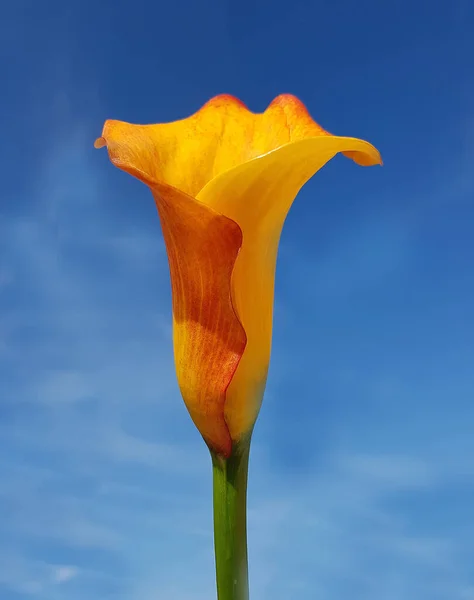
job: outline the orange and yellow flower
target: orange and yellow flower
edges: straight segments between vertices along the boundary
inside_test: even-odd
[[[314,122],[303,104],[292,95],[280,95],[260,114],[251,113],[240,101],[229,95],[221,95],[212,99],[192,116],[172,123],[137,125],[111,120],[106,121],[102,135],[95,143],[96,147],[107,146],[112,163],[148,185],[153,194],[160,218],[169,261],[172,288],[174,353],[179,386],[192,419],[210,448],[224,457],[229,456],[235,443],[251,432],[261,405],[270,357],[275,269],[280,234],[287,214],[299,190],[319,169],[340,152],[362,166],[381,164],[380,153],[370,144],[359,139],[331,135]]]

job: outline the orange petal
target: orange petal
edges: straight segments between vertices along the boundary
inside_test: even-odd
[[[180,191],[165,185],[155,184],[152,189],[160,217],[168,255],[171,277],[173,309],[173,333],[176,370],[181,392],[194,423],[210,447],[224,456],[230,456],[232,442],[224,417],[224,410],[226,391],[245,348],[246,336],[233,308],[230,288],[231,276],[242,241],[241,231],[236,223],[189,197]]]
[[[210,448],[227,458],[231,454],[232,442],[224,416],[226,392],[246,346],[246,336],[232,305],[231,290],[231,277],[235,262],[242,243],[242,232],[236,223],[174,187],[157,182],[153,183],[136,169],[129,169],[122,150],[123,146],[117,142],[117,137],[109,138],[105,130],[103,138],[107,144],[112,162],[122,169],[129,171],[147,183],[152,191],[159,214],[168,256],[171,279],[173,314],[173,336],[176,371],[181,393],[193,421]]]

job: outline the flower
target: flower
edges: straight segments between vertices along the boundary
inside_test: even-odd
[[[234,444],[251,433],[260,408],[270,359],[275,268],[280,234],[288,211],[300,188],[339,151],[361,166],[381,164],[380,154],[371,144],[358,139],[331,135],[314,122],[304,105],[292,95],[279,95],[262,114],[251,113],[237,98],[220,94],[190,117],[168,124],[136,125],[114,120],[106,120],[102,135],[95,143],[96,148],[106,146],[112,163],[147,184],[152,191],[160,218],[169,261],[172,291],[174,352],[178,382],[184,401],[195,424],[212,451],[229,458]]]

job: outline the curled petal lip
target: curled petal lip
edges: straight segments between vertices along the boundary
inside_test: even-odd
[[[187,118],[170,123],[151,125],[137,125],[111,120],[106,121],[102,135],[113,155],[120,155],[120,163],[127,165],[130,173],[132,168],[140,179],[146,176],[147,182],[162,182],[177,188],[195,197],[205,184],[223,172],[294,141],[324,136],[333,137],[313,120],[306,108],[296,97],[287,94],[276,97],[263,113],[254,113],[248,110],[242,102],[229,95],[217,96],[206,103],[199,111]],[[358,159],[349,151],[350,158]]]
[[[183,398],[196,425],[211,448],[226,456],[234,443],[253,427],[260,405],[270,356],[274,273],[279,236],[287,213],[301,186],[339,151],[362,167],[382,163],[380,155],[372,145],[361,140],[331,135],[313,121],[303,104],[292,95],[277,96],[264,113],[254,114],[240,101],[230,95],[220,95],[212,99],[191,117],[171,123],[144,126],[109,120],[94,145],[98,148],[106,146],[112,163],[147,184],[153,193],[160,217],[169,257],[173,296],[175,362]],[[201,279],[188,267],[192,260]],[[209,364],[221,360],[221,369]]]

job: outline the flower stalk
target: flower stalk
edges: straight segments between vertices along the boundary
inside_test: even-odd
[[[218,600],[249,600],[248,574],[246,506],[250,437],[234,445],[231,456],[226,459],[211,451],[213,467],[214,536],[217,588]]]

